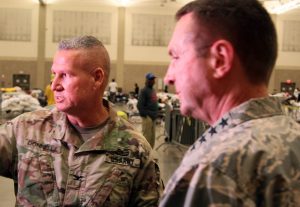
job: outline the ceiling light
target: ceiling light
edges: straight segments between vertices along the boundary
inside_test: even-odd
[[[275,6],[269,7],[268,10],[270,13],[278,14],[281,14],[286,12],[297,8],[300,7],[300,0],[288,0],[290,1],[285,1],[285,3],[280,2]]]
[[[119,6],[126,7],[130,5],[131,1],[132,0],[115,0],[117,6]]]

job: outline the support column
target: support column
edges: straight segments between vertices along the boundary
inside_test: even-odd
[[[269,93],[273,93],[273,90],[276,89],[275,81],[276,71],[276,65],[275,65],[269,81],[268,90]],[[277,16],[278,15],[271,14],[271,18],[276,28]]]
[[[46,62],[45,64],[46,58],[45,57],[46,37],[46,4],[40,4],[39,9],[38,31],[37,53],[37,67],[36,76],[37,74],[36,83],[36,87],[43,89],[44,89],[47,83],[45,83],[45,70]]]
[[[125,7],[119,7],[118,10],[118,36],[117,51],[116,70],[116,81],[118,84],[118,86],[123,88],[124,90],[124,55],[125,37]]]

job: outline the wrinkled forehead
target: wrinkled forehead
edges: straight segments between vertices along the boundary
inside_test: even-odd
[[[55,53],[51,70],[53,71],[51,72],[65,71],[81,69],[85,68],[86,63],[85,56],[84,52],[76,50],[60,50]]]

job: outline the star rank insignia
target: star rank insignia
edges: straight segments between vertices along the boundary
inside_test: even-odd
[[[226,119],[222,118],[220,125],[222,126],[223,129],[227,124],[228,126],[228,118]]]
[[[212,135],[218,133],[217,132],[215,127],[211,127],[211,130],[210,128],[209,132],[211,135],[212,136],[214,136]]]
[[[199,141],[201,142],[199,143],[202,143],[206,141],[205,137],[206,136],[202,135]]]
[[[190,150],[191,151],[195,150],[195,144],[193,144]]]

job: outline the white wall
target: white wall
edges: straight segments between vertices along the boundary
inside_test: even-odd
[[[113,61],[116,60],[117,54],[117,23],[118,13],[117,7],[109,7],[99,6],[99,4],[91,5],[90,3],[87,7],[87,5],[79,5],[49,4],[51,5],[47,5],[47,14],[46,21],[47,21],[46,25],[47,29],[46,34],[46,58],[51,59],[53,56],[57,48],[57,43],[53,43],[52,40],[53,30],[52,26],[53,22],[53,11],[56,10],[77,11],[85,11],[102,12],[106,12],[111,13],[111,18],[112,16],[111,23],[112,23],[111,28],[111,44],[109,45],[105,45],[110,55],[110,57]]]
[[[3,8],[12,8],[27,9],[31,10],[32,17],[31,20],[31,41],[29,42],[13,41],[0,41],[0,57],[6,57],[13,58],[11,57],[24,58],[36,58],[37,54],[37,45],[38,23],[38,10],[39,6],[38,3],[34,3],[33,1],[18,1],[18,3],[14,2],[16,1],[11,0],[4,3],[5,2],[0,2],[0,7]]]
[[[125,63],[144,62],[148,63],[152,62],[159,63],[168,63],[169,59],[167,51],[167,47],[155,47],[131,46],[132,31],[131,29],[132,23],[132,14],[139,13],[163,15],[169,14],[174,16],[177,9],[173,8],[160,7],[158,8],[136,8],[126,8],[125,33],[124,58]],[[38,23],[38,17],[39,7],[38,3],[31,0],[23,0],[21,1],[12,0],[8,1],[0,1],[0,8],[23,8],[32,10],[31,35],[31,42],[4,41],[0,41],[0,58],[28,58],[35,59],[37,56],[37,45]],[[112,14],[111,39],[111,44],[106,46],[114,63],[117,59],[117,51],[118,45],[117,38],[118,30],[117,32],[118,24],[118,8],[110,6],[102,6],[98,4],[85,4],[83,0],[82,5],[76,4],[77,5],[51,4],[47,5],[46,30],[46,58],[51,60],[56,50],[57,44],[52,42],[52,36],[53,32],[52,29],[53,13],[54,9],[80,11],[97,11],[108,12]],[[281,15],[274,17],[276,27],[278,32],[279,50],[279,54],[276,66],[276,68],[295,68],[300,70],[300,52],[285,52],[281,51],[283,34],[283,21],[288,20],[300,20],[300,14],[297,15],[293,14],[291,15]]]
[[[295,68],[295,67],[299,69],[300,71],[300,52],[288,52],[282,51],[283,39],[283,25],[284,21],[289,20],[291,20],[300,21],[300,14],[293,14],[291,15],[278,15],[276,18],[276,26],[278,37],[278,47],[279,45],[278,57],[276,65],[276,68],[284,69]],[[297,28],[298,31],[300,31],[300,28]]]
[[[131,42],[132,36],[132,15],[136,13],[139,14],[145,14],[166,15],[170,15],[174,16],[176,12],[176,9],[172,8],[158,8],[154,9],[154,8],[149,9],[133,8],[127,8],[126,13],[126,22],[125,27],[126,31],[125,42],[125,61],[134,62],[134,61],[141,62],[169,62],[167,47],[153,47],[147,46],[149,47],[141,46],[132,46]],[[175,23],[175,18],[174,21]]]

